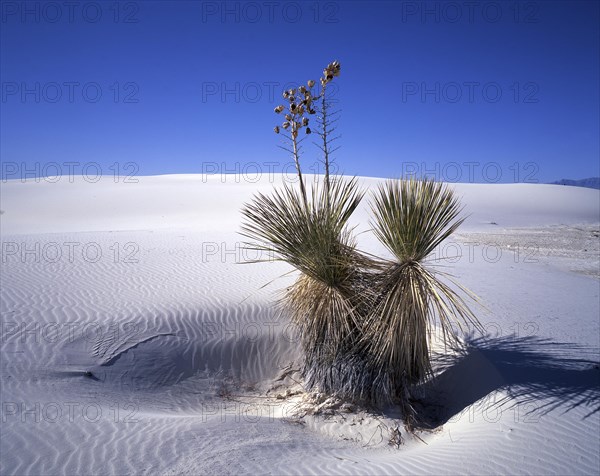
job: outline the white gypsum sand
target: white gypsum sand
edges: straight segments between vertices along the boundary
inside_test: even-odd
[[[292,328],[273,311],[278,291],[293,279],[284,263],[238,264],[258,256],[241,248],[239,209],[256,191],[268,192],[283,179],[267,174],[255,183],[238,176],[173,175],[136,178],[137,184],[109,177],[92,184],[82,178],[2,183],[1,222],[2,251],[0,309],[2,318],[0,474],[483,474],[597,474],[600,469],[599,311],[598,248],[600,191],[538,184],[454,184],[470,218],[435,255],[453,258],[443,264],[481,298],[488,311],[475,308],[487,334],[465,336],[466,355],[438,360],[438,377],[421,398],[438,429],[412,437],[398,426],[403,445],[394,446],[394,415],[381,416],[325,402],[320,416],[297,417],[303,405],[293,369],[300,352]],[[363,249],[383,254],[383,248],[367,230],[370,215],[365,201],[353,220]],[[380,179],[364,178],[361,185],[373,189]]]

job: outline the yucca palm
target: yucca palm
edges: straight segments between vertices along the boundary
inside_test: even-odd
[[[431,373],[429,339],[437,320],[441,328],[444,340],[453,338],[452,322],[479,325],[476,318],[457,291],[467,291],[454,283],[449,275],[426,265],[425,260],[431,252],[455,231],[465,218],[459,218],[461,209],[458,199],[446,185],[430,180],[410,180],[390,181],[380,186],[372,201],[372,209],[375,219],[373,223],[374,233],[393,255],[393,259],[381,261],[381,269],[374,284],[378,297],[370,311],[361,341],[366,354],[373,380],[369,400],[377,402],[392,401],[406,394],[407,387],[421,381]]]
[[[267,252],[288,263],[300,272],[298,278],[283,294],[280,307],[298,327],[304,354],[304,374],[306,387],[368,404],[400,402],[410,422],[412,412],[409,402],[411,388],[431,374],[430,337],[438,321],[445,341],[453,337],[452,322],[478,324],[461,295],[469,292],[454,282],[450,276],[428,265],[425,259],[462,224],[460,203],[448,186],[429,180],[390,181],[380,186],[372,201],[373,227],[376,236],[391,252],[393,259],[376,259],[359,251],[348,223],[363,197],[355,178],[348,181],[330,176],[331,146],[334,120],[327,95],[327,84],[340,74],[340,64],[336,60],[326,67],[320,80],[323,92],[317,96],[311,92],[315,81],[284,92],[283,96],[290,104],[275,107],[276,114],[285,113],[285,122],[273,129],[278,135],[281,131],[288,142],[284,149],[292,155],[299,180],[299,189],[287,185],[270,195],[259,194],[242,210],[245,220],[241,233],[254,241],[248,248]],[[298,131],[310,132],[308,116],[316,113],[316,99],[321,99],[317,121],[325,170],[324,180],[308,190],[301,170]]]
[[[246,219],[241,233],[257,242],[246,245],[257,250],[267,250],[278,259],[289,263],[301,273],[295,283],[286,290],[280,306],[298,327],[305,356],[304,368],[308,386],[332,388],[336,385],[330,371],[336,362],[349,353],[360,337],[363,324],[362,296],[367,292],[365,274],[369,268],[369,259],[358,252],[348,225],[348,220],[361,201],[363,194],[358,188],[356,179],[346,181],[339,179],[331,182],[328,188],[321,184],[314,184],[310,200],[305,202],[302,194],[289,185],[269,196],[260,194],[241,211]]]

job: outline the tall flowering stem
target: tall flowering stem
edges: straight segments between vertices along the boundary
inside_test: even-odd
[[[325,187],[326,195],[329,196],[330,184],[329,156],[329,150],[327,138],[327,106],[328,106],[326,98],[326,83],[324,83],[323,86],[321,98],[321,123],[322,131],[320,135],[322,139],[322,150],[324,155],[325,173]],[[328,208],[330,203],[327,203]]]
[[[331,141],[329,135],[335,130],[330,127],[332,121],[328,114],[331,105],[330,101],[327,97],[327,85],[336,77],[340,75],[341,67],[339,61],[334,61],[327,66],[323,71],[323,75],[320,79],[322,90],[320,97],[321,98],[320,111],[320,116],[318,120],[321,130],[319,134],[322,140],[322,145],[319,146],[323,153],[325,172],[325,188],[326,196],[329,197],[330,185],[330,156],[332,152],[330,145]],[[329,207],[329,198],[326,205]]]
[[[283,92],[283,98],[289,101],[289,106],[280,105],[275,108],[275,113],[280,114],[284,113],[284,120],[281,126],[284,130],[283,134],[289,145],[280,147],[291,153],[294,160],[300,184],[301,192],[305,206],[308,208],[308,200],[305,183],[302,174],[300,162],[301,148],[300,144],[303,138],[299,138],[299,134],[304,128],[305,134],[311,134],[308,115],[317,113],[313,108],[313,101],[319,97],[314,97],[311,91],[315,81],[311,80],[307,82],[308,88],[304,85]],[[273,131],[278,134],[282,131],[279,126],[276,126]]]
[[[283,98],[289,102],[289,106],[280,105],[275,108],[275,113],[280,114],[284,113],[285,119],[281,125],[274,128],[274,132],[278,134],[284,130],[284,136],[288,142],[288,146],[280,147],[292,154],[299,180],[301,192],[305,204],[308,208],[308,201],[305,183],[302,174],[300,163],[301,148],[300,143],[303,139],[298,138],[300,130],[304,129],[306,134],[311,134],[308,115],[314,115],[317,111],[312,107],[314,102],[321,98],[320,108],[320,116],[317,121],[322,131],[318,133],[322,140],[322,145],[318,145],[324,154],[325,174],[325,185],[326,207],[330,207],[330,156],[333,151],[329,145],[335,138],[330,140],[329,136],[334,129],[330,127],[332,122],[328,114],[330,103],[326,95],[327,89],[327,84],[340,74],[341,67],[338,61],[333,61],[323,71],[323,75],[320,79],[322,90],[318,96],[314,95],[312,91],[316,81],[310,79],[307,83],[307,87],[303,85],[283,92]]]
[[[291,133],[293,150],[292,150],[297,172],[299,179],[301,191],[305,204],[308,204],[306,189],[304,181],[302,175],[300,164],[300,155],[298,142],[297,138],[298,134],[298,127],[295,121],[292,124],[292,129]]]

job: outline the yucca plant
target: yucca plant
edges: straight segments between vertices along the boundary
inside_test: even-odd
[[[305,356],[305,372],[311,386],[328,380],[328,368],[342,355],[348,353],[360,337],[362,329],[360,297],[365,291],[359,292],[367,283],[364,270],[368,268],[369,259],[358,252],[347,222],[361,201],[363,194],[358,189],[356,180],[345,181],[340,179],[333,181],[328,189],[318,183],[313,186],[310,200],[305,203],[302,193],[288,185],[269,196],[260,193],[252,203],[245,206],[242,212],[246,219],[242,227],[242,234],[256,241],[246,246],[263,251],[268,251],[277,258],[290,264],[301,273],[295,283],[285,291],[280,307],[298,327]]]
[[[366,275],[370,267],[368,258],[357,250],[348,221],[363,197],[356,180],[334,179],[329,174],[331,149],[329,145],[331,128],[327,113],[330,104],[326,96],[328,84],[340,74],[340,64],[334,61],[326,67],[320,80],[322,90],[318,96],[311,91],[316,82],[309,80],[305,85],[285,91],[282,96],[290,102],[288,108],[280,104],[274,109],[277,114],[285,113],[285,121],[274,129],[278,134],[283,132],[287,145],[282,148],[291,154],[297,169],[300,191],[287,184],[270,195],[259,194],[241,211],[246,219],[241,234],[256,241],[246,246],[254,249],[265,250],[293,266],[300,274],[295,283],[286,290],[280,303],[282,309],[298,327],[305,356],[304,371],[308,387],[317,387],[325,391],[335,391],[344,372],[335,370],[351,353],[362,335],[365,296],[368,292]],[[325,167],[325,181],[314,183],[310,194],[305,184],[300,162],[300,140],[297,133],[304,127],[307,134],[311,133],[308,116],[317,113]]]
[[[474,297],[470,292],[455,283],[449,275],[426,263],[427,257],[461,225],[465,218],[459,218],[461,209],[458,199],[446,185],[430,180],[410,180],[388,181],[374,194],[372,204],[374,233],[392,254],[393,259],[380,261],[381,270],[374,283],[378,297],[370,311],[361,341],[366,353],[368,364],[374,376],[370,399],[377,402],[394,401],[406,394],[408,388],[431,375],[431,367],[429,342],[436,323],[440,326],[444,342],[454,339],[453,323],[478,325],[478,321],[458,291],[463,291]]]
[[[326,66],[321,79],[322,91],[318,96],[312,93],[313,81],[282,93],[289,102],[287,110],[282,104],[274,109],[277,114],[286,113],[282,126],[287,145],[282,147],[292,154],[299,180],[299,190],[288,184],[268,195],[259,194],[243,208],[244,222],[241,233],[252,240],[247,247],[269,253],[293,266],[299,273],[297,279],[283,294],[280,308],[298,327],[304,354],[304,374],[306,387],[368,404],[396,402],[401,404],[408,419],[415,418],[409,403],[412,387],[431,375],[430,340],[436,321],[440,325],[444,341],[453,339],[453,322],[479,324],[461,294],[468,291],[454,282],[450,276],[429,265],[426,260],[433,250],[452,234],[462,222],[460,203],[451,190],[442,184],[427,180],[390,181],[380,186],[372,201],[373,229],[376,236],[392,254],[392,259],[375,258],[358,250],[348,221],[364,198],[356,179],[346,180],[330,175],[332,105],[327,98],[327,84],[340,74],[340,63],[334,62]],[[305,184],[300,161],[301,150],[298,132],[303,129],[310,134],[308,115],[317,114],[325,172],[324,180],[313,183],[310,189]],[[276,126],[275,133],[283,132]]]

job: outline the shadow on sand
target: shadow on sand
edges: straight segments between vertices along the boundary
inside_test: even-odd
[[[435,356],[436,376],[421,387],[423,397],[420,401],[424,408],[420,413],[422,417],[419,426],[423,428],[434,428],[455,418],[471,405],[500,389],[508,395],[506,400],[492,402],[491,406],[504,404],[509,398],[513,405],[519,405],[527,412],[535,412],[538,417],[558,408],[567,412],[579,407],[586,408],[585,419],[600,411],[600,367],[593,350],[575,344],[561,343],[533,336],[523,337],[507,336],[498,338],[467,338],[466,347],[451,356],[445,355]]]

